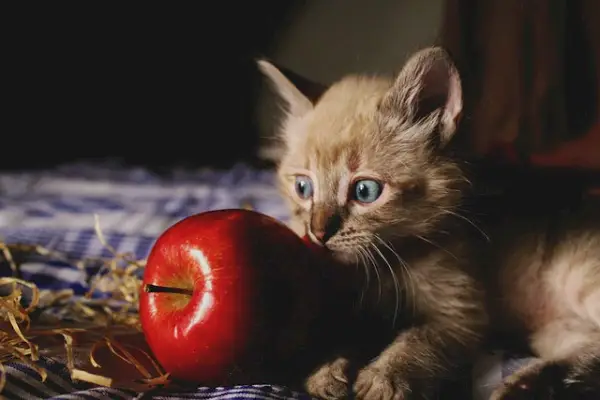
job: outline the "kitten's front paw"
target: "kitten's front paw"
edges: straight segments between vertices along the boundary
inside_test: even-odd
[[[349,361],[345,358],[340,357],[330,363],[326,364],[321,367],[307,379],[305,386],[308,393],[313,396],[323,399],[332,400],[344,399],[348,397],[349,389],[349,382],[348,375]]]
[[[406,398],[410,391],[408,385],[403,383],[373,366],[367,366],[359,372],[353,388],[357,399],[362,400],[402,400]]]

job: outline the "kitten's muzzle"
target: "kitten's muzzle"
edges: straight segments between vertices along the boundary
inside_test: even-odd
[[[323,206],[315,206],[312,213],[310,226],[309,235],[316,243],[324,245],[339,231],[342,225],[342,218],[341,214],[331,207]]]

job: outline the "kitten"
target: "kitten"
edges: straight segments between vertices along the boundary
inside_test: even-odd
[[[348,275],[339,279],[352,279],[355,264],[360,264],[365,279],[361,283],[363,312],[392,327],[390,340],[367,359],[355,350],[367,342],[341,340],[336,358],[318,368],[306,381],[306,391],[319,398],[338,399],[352,395],[364,400],[418,398],[431,398],[444,379],[455,377],[462,365],[470,361],[484,342],[497,334],[524,339],[542,361],[515,374],[493,395],[498,399],[527,398],[600,398],[600,234],[598,209],[591,206],[575,215],[529,217],[506,210],[493,210],[503,214],[479,230],[461,213],[469,187],[460,163],[452,158],[451,143],[462,108],[461,84],[457,70],[444,50],[430,47],[412,55],[396,78],[349,76],[334,84],[316,101],[309,100],[272,65],[263,60],[258,63],[288,106],[281,132],[285,150],[278,167],[281,190],[291,209],[293,230],[328,248],[340,262],[348,264]]]
[[[470,270],[468,247],[463,244],[465,225],[457,212],[465,179],[458,165],[445,155],[446,147],[454,132],[461,109],[461,89],[458,73],[441,49],[427,49],[411,58],[395,80],[379,77],[348,76],[334,85],[314,104],[305,97],[272,65],[263,60],[258,63],[288,105],[288,112],[282,128],[286,150],[278,169],[282,192],[289,203],[292,214],[291,226],[302,236],[306,231],[312,240],[327,247],[340,262],[348,263],[349,277],[357,260],[363,266],[365,278],[364,309],[393,327],[393,338],[380,349],[371,362],[355,359],[356,348],[341,348],[338,356],[317,370],[306,382],[308,393],[323,398],[337,399],[347,397],[351,389],[359,399],[403,399],[411,393],[429,394],[441,380],[452,377],[463,363],[472,357],[484,336],[487,320],[482,291]],[[352,386],[346,385],[352,367],[359,368]]]

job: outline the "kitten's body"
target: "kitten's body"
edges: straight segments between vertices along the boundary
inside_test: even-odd
[[[486,270],[485,284],[495,336],[501,343],[522,344],[539,356],[541,362],[515,375],[495,394],[496,398],[526,398],[571,399],[600,398],[600,203],[595,199],[574,210],[566,212],[558,210],[552,215],[517,215],[506,209],[502,220],[486,227],[491,241],[480,254],[479,265]]]
[[[484,236],[462,213],[461,203],[468,186],[459,165],[448,156],[448,145],[462,107],[459,76],[442,49],[428,49],[413,56],[395,80],[375,77],[347,77],[331,87],[314,105],[268,62],[260,63],[290,108],[282,130],[287,149],[279,165],[280,186],[292,212],[292,228],[327,247],[342,262],[349,264],[348,280],[357,262],[365,272],[357,288],[363,290],[363,312],[392,327],[393,337],[368,359],[355,356],[360,343],[340,345],[337,356],[307,379],[306,387],[311,394],[325,398],[344,398],[353,390],[358,398],[369,400],[432,396],[440,381],[453,376],[479,349],[490,327],[510,327],[505,333],[533,334],[533,347],[544,359],[573,359],[572,354],[558,353],[560,338],[576,344],[591,339],[600,332],[598,301],[600,290],[600,233],[556,233],[557,244],[539,240],[547,226],[528,223],[493,224],[485,227],[492,239],[481,241]],[[358,369],[356,377],[350,375],[352,366]],[[562,286],[558,274],[570,283]],[[517,226],[527,228],[521,233]],[[490,326],[488,310],[493,319]]]

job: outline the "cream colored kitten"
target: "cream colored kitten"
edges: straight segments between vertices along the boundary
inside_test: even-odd
[[[576,220],[561,221],[550,243],[546,224],[495,224],[485,228],[491,240],[476,240],[483,237],[461,213],[462,200],[467,191],[466,180],[457,161],[451,158],[449,148],[463,104],[459,75],[446,53],[441,48],[428,48],[411,57],[396,78],[349,76],[330,87],[316,103],[311,102],[270,63],[260,60],[259,65],[284,100],[288,109],[281,131],[285,149],[278,171],[283,196],[289,201],[293,229],[328,248],[351,272],[355,263],[364,269],[363,294],[364,312],[392,327],[393,337],[367,359],[356,356],[360,343],[341,345],[336,358],[318,368],[306,381],[307,392],[325,399],[339,399],[352,395],[364,400],[430,398],[445,379],[454,377],[463,365],[471,360],[487,335],[490,311],[493,318],[493,328],[503,323],[504,333],[525,335],[544,362],[522,374],[524,385],[509,383],[496,394],[505,398],[521,398],[522,390],[570,390],[580,395],[584,389],[595,389],[588,382],[598,371],[597,359],[600,328],[600,236],[593,226],[574,225]],[[557,383],[534,384],[543,371],[555,370],[555,365],[565,366]]]

